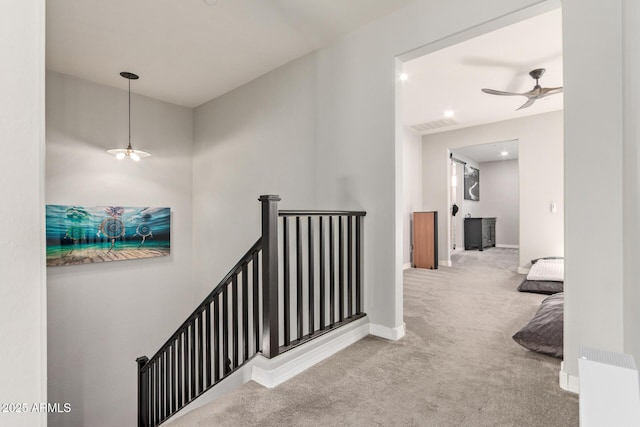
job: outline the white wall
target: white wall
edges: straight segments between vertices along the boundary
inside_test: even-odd
[[[481,171],[480,178],[481,195],[479,203],[479,217],[496,217],[496,245],[519,246],[519,182],[518,159],[486,162],[479,163],[479,167]]]
[[[448,149],[470,145],[519,139],[519,166],[520,178],[519,183],[520,205],[520,267],[527,267],[531,259],[546,256],[563,254],[563,146],[563,112],[559,111],[447,132],[423,136],[423,205],[426,210],[446,211],[448,204],[449,173]],[[447,240],[441,239],[439,249],[444,255],[449,246]],[[447,236],[446,223],[442,222],[439,225],[439,235]],[[481,167],[481,201],[486,190]],[[557,213],[551,213],[549,207],[550,201],[556,201]],[[484,213],[478,210],[477,214]]]
[[[261,235],[259,196],[263,194],[279,194],[282,199],[278,207],[285,209],[315,209],[314,167],[314,151],[315,137],[314,106],[317,96],[314,78],[314,55],[309,55],[284,66],[195,109],[194,193],[193,204],[194,260],[195,278],[200,299],[209,293]]]
[[[412,225],[412,213],[416,211],[422,211],[422,141],[421,136],[410,131],[405,127],[403,130],[403,166],[402,170],[403,174],[403,266],[412,262],[411,255]]]
[[[640,247],[638,243],[640,239],[640,174],[638,168],[640,164],[640,150],[638,146],[640,135],[640,83],[638,79],[640,72],[640,39],[637,35],[637,29],[640,24],[640,2],[633,0],[625,0],[623,4],[624,28],[624,71],[623,93],[627,94],[624,106],[624,143],[623,152],[625,173],[623,178],[624,234],[624,293],[623,297],[624,305],[624,344],[625,352],[633,354],[637,364],[640,364],[640,311],[637,306],[640,299],[640,287],[637,279],[640,275]]]
[[[427,0],[414,2],[401,10],[351,33],[335,44],[318,52],[317,77],[319,100],[317,107],[317,170],[318,202],[324,206],[341,206],[366,209],[365,253],[366,309],[370,311],[372,323],[392,328],[402,328],[402,285],[401,281],[402,251],[402,151],[400,129],[396,128],[394,111],[398,70],[393,58],[406,52],[434,42],[464,29],[472,27],[535,2],[531,1],[499,1],[477,4],[461,0],[442,2]]]
[[[3,64],[0,68],[0,185],[0,221],[2,228],[0,235],[0,335],[1,339],[0,362],[0,403],[35,403],[46,402],[46,296],[44,254],[44,54],[45,5],[43,0],[8,0],[3,2],[0,17],[0,56]],[[0,424],[20,427],[25,426],[46,425],[46,414],[0,413]]]
[[[630,172],[633,165],[627,163],[623,171],[623,117],[637,122],[637,116],[629,117],[637,100],[637,92],[623,92],[623,43],[634,43],[639,22],[632,20],[632,34],[627,33],[623,41],[621,0],[564,0],[563,14],[565,113],[565,202],[568,215],[565,221],[566,258],[565,267],[565,315],[564,372],[573,376],[578,375],[577,362],[579,346],[583,345],[615,352],[623,351],[624,320],[623,283],[627,280],[627,290],[636,289],[640,282],[636,272],[631,272],[627,278],[623,277],[623,237],[627,227],[633,227],[632,223],[624,223],[623,212],[630,213],[634,210],[625,210],[623,173]],[[626,133],[628,146],[636,146],[638,138]],[[627,191],[636,192],[639,186],[636,180]],[[599,82],[597,94],[592,92],[594,81]],[[638,311],[638,300],[629,303]],[[631,323],[625,326],[636,331],[638,327]],[[630,64],[636,63],[637,57],[632,55]],[[636,361],[640,361],[640,354],[635,353]],[[637,255],[631,262],[638,263]]]
[[[126,159],[119,161],[104,151],[109,148],[125,147],[127,140],[127,92],[51,72],[47,76],[47,124],[46,203],[51,204],[154,206],[171,207],[171,256],[159,258],[48,268],[49,398],[51,402],[70,402],[72,409],[70,414],[50,414],[49,425],[54,426],[95,426],[136,425],[136,358],[143,355],[152,356],[194,308],[191,272],[192,252],[191,202],[192,110],[140,96],[132,95],[132,141],[134,147],[151,152],[153,156],[136,163]]]
[[[331,45],[274,71],[270,74],[200,108],[196,113],[196,157],[194,163],[194,229],[225,245],[227,253],[214,249],[196,250],[198,281],[201,285],[229,268],[258,232],[257,208],[252,201],[260,192],[275,192],[283,195],[283,202],[300,204],[310,199],[317,208],[363,209],[368,212],[365,222],[365,307],[374,323],[391,329],[398,336],[402,334],[402,291],[401,280],[403,228],[402,206],[402,146],[395,143],[397,132],[394,110],[396,93],[397,69],[395,56],[536,2],[532,0],[501,0],[488,4],[474,5],[462,0],[443,2],[424,0],[413,3],[395,13],[355,31]],[[288,160],[288,168],[305,173],[296,174],[279,167],[272,171],[263,163],[242,159],[257,152],[265,162],[283,165],[282,155]],[[235,223],[221,218],[231,208],[237,216]],[[237,168],[226,164],[236,159],[242,164]],[[297,133],[296,146],[291,140],[291,132]],[[314,174],[310,179],[306,174],[310,169]],[[274,148],[277,152],[267,150],[268,145]],[[268,96],[276,96],[275,103]]]

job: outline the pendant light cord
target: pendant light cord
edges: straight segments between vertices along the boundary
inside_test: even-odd
[[[131,149],[131,91],[130,87],[131,81],[129,78],[128,83],[128,90],[129,94],[128,99],[128,106],[129,136],[128,142],[129,147],[127,148]]]

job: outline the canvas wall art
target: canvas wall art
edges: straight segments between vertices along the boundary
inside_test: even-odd
[[[93,207],[60,205],[46,205],[46,248],[47,266],[56,266],[126,260],[170,255],[170,208],[158,207],[136,207],[102,206]]]
[[[479,201],[479,195],[480,191],[479,182],[479,170],[475,168],[465,164],[464,169],[464,199],[466,200]]]

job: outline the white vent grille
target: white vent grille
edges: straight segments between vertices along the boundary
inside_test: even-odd
[[[458,122],[450,118],[446,118],[428,122],[422,123],[411,126],[412,129],[418,132],[425,132],[436,129],[451,126],[458,124]]]
[[[580,346],[579,351],[579,358],[592,361],[628,369],[637,370],[632,355],[612,352]]]

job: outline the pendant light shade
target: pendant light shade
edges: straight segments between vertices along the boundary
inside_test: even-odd
[[[121,160],[128,157],[137,162],[142,158],[151,156],[151,153],[133,149],[131,142],[131,80],[137,80],[140,76],[129,72],[121,72],[120,75],[124,78],[128,79],[128,122],[129,126],[128,131],[128,146],[124,149],[111,149],[106,152],[113,155],[119,160]]]

